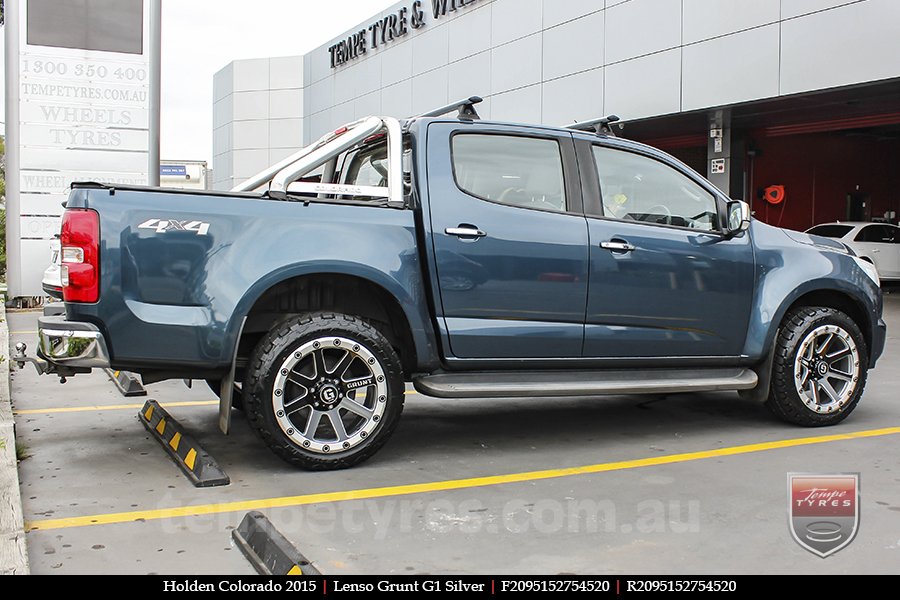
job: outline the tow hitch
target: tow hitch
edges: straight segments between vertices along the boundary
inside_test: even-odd
[[[58,376],[61,384],[66,383],[68,377],[78,374],[89,373],[92,369],[88,368],[66,367],[53,364],[39,357],[31,357],[26,355],[27,347],[25,342],[20,342],[15,345],[15,352],[12,359],[17,365],[21,369],[25,368],[25,364],[29,363],[33,364],[39,375],[54,374]]]

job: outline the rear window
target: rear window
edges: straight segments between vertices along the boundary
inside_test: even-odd
[[[487,200],[512,206],[560,212],[566,211],[566,202],[562,158],[559,144],[556,140],[505,135],[457,134],[452,141],[454,175],[459,188],[468,194]]]
[[[840,239],[849,233],[853,228],[852,226],[842,225],[822,225],[809,229],[807,233],[824,237]]]

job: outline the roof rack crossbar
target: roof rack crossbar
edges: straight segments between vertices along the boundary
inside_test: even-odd
[[[596,133],[597,135],[616,136],[611,125],[621,120],[617,115],[610,115],[602,118],[586,121],[566,126],[566,128],[574,130],[592,132]]]
[[[440,117],[458,110],[458,118],[461,120],[472,121],[481,119],[475,108],[475,105],[483,102],[483,98],[478,96],[473,96],[468,98],[454,102],[420,115],[415,118]]]

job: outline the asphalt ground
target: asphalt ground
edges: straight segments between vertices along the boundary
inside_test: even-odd
[[[53,574],[132,573],[190,574],[254,572],[231,541],[231,531],[249,510],[260,510],[326,575],[373,573],[618,574],[897,573],[900,554],[900,297],[887,295],[888,347],[856,412],[839,427],[811,430],[780,423],[761,406],[728,393],[641,397],[504,400],[439,400],[408,392],[405,414],[391,442],[369,462],[348,471],[316,474],[295,470],[270,453],[250,429],[241,413],[235,411],[231,436],[218,433],[215,398],[201,381],[188,390],[180,381],[154,384],[147,389],[215,458],[232,479],[229,487],[196,489],[136,419],[143,398],[123,398],[104,373],[73,377],[64,386],[52,377],[38,377],[31,366],[12,372],[12,396],[21,451],[20,478],[32,573]],[[856,540],[838,554],[823,561],[794,542],[788,527],[786,478],[789,472],[861,473],[860,525]],[[11,345],[24,340],[34,347],[37,313],[8,313]]]

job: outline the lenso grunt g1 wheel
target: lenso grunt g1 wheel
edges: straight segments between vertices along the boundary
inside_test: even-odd
[[[771,390],[766,404],[774,414],[787,421],[804,426],[816,427],[833,425],[842,421],[856,408],[865,387],[868,367],[868,353],[864,337],[855,322],[847,315],[835,309],[822,307],[803,307],[792,311],[785,317],[776,346]]]
[[[383,446],[397,425],[404,404],[404,387],[399,358],[387,339],[374,327],[354,317],[338,314],[319,313],[288,320],[276,326],[259,344],[254,352],[245,382],[244,399],[248,420],[274,452],[290,463],[311,470],[329,470],[347,468],[368,459]]]

